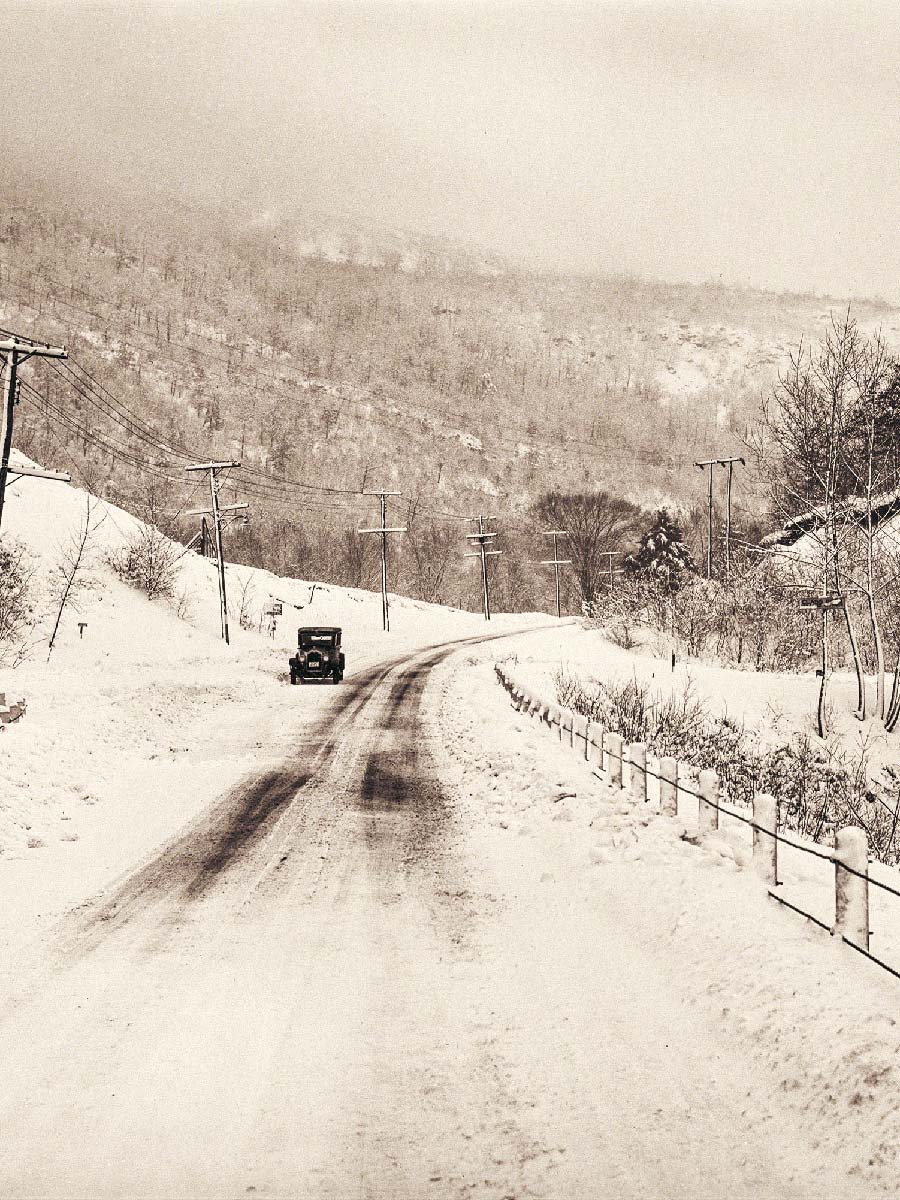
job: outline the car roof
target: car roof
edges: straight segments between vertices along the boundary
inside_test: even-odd
[[[301,627],[298,629],[298,633],[320,633],[325,634],[338,633],[342,632],[341,627],[334,627],[317,626],[313,627]]]

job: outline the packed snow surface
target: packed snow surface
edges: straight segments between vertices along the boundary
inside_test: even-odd
[[[234,618],[230,648],[220,642],[214,566],[190,554],[182,562],[190,619],[129,589],[103,564],[105,550],[128,538],[134,518],[101,505],[91,589],[64,616],[60,641],[47,661],[45,639],[23,665],[0,674],[0,691],[28,700],[27,715],[0,735],[0,928],[4,949],[0,1191],[8,1195],[503,1197],[591,1198],[895,1196],[900,1191],[897,1006],[900,983],[769,899],[748,864],[745,840],[728,829],[698,846],[688,813],[676,820],[634,803],[511,705],[492,668],[502,658],[548,693],[560,662],[600,676],[628,665],[593,632],[533,615],[494,618],[489,631],[509,639],[465,646],[433,668],[418,650],[487,632],[480,616],[394,599],[390,634],[382,633],[380,597],[229,567],[232,603],[247,580],[246,625]],[[275,767],[333,716],[337,738],[328,775],[296,811],[289,806],[263,846],[266,874],[240,868],[168,920],[164,862],[156,850],[252,773]],[[4,526],[36,555],[43,580],[62,541],[84,518],[85,493],[63,485],[25,479],[11,488]],[[340,687],[289,687],[285,667],[300,623],[343,626],[349,682],[378,664],[368,698],[340,719]],[[90,926],[90,946],[75,938],[73,908],[100,904],[143,863],[158,874],[148,900]],[[421,776],[422,818],[407,819],[397,787]],[[285,603],[274,639],[259,624],[272,595]],[[788,861],[788,887],[806,869]]]

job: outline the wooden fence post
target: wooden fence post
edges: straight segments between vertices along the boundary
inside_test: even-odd
[[[588,761],[593,762],[598,771],[602,772],[604,768],[604,731],[602,726],[598,724],[591,724],[589,735],[589,740]]]
[[[608,760],[608,771],[611,785],[621,788],[623,784],[623,740],[621,736],[610,732],[605,738]]]
[[[678,759],[667,755],[659,760],[659,789],[660,809],[661,813],[672,816],[677,816],[677,799]]]
[[[719,813],[717,808],[712,806],[719,804],[719,776],[714,770],[703,770],[699,776],[699,790],[700,796],[698,812],[698,823],[700,835],[718,830],[719,824]]]
[[[573,749],[575,745],[575,713],[571,710],[564,710],[565,716],[565,728],[568,734],[568,745]]]
[[[573,747],[583,752],[583,757],[587,760],[589,756],[588,750],[589,744],[590,722],[584,717],[576,714],[573,718]],[[578,744],[583,742],[583,746]]]
[[[774,886],[777,882],[777,801],[769,794],[755,794],[753,800],[753,860],[755,868],[766,883]]]
[[[630,767],[630,790],[632,799],[637,802],[647,802],[647,777],[646,760],[647,752],[645,743],[633,743],[629,745],[628,756]]]
[[[864,950],[869,949],[868,847],[866,834],[861,828],[847,827],[838,831],[835,836],[835,922],[833,933],[843,937],[848,941]],[[844,868],[850,868],[859,874],[853,874]]]

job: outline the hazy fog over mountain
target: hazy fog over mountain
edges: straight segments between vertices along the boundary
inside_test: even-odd
[[[900,135],[896,99],[900,74],[900,12],[884,4],[684,3],[673,4],[199,4],[4,4],[4,136],[14,156],[79,178],[101,178],[133,191],[239,203],[256,214],[309,206],[478,242],[492,250],[565,270],[630,271],[671,279],[743,281],[757,286],[900,296],[900,247],[894,234],[900,202]]]

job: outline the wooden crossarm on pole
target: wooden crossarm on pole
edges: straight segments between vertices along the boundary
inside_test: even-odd
[[[0,341],[0,353],[7,353],[14,352],[21,356],[19,361],[27,357],[34,356],[64,359],[68,357],[67,347],[55,347],[45,344],[31,341],[24,338],[14,337]]]
[[[17,478],[30,477],[71,483],[71,476],[67,473],[56,472],[22,467],[17,467],[10,465],[8,469],[8,474]]]
[[[184,468],[187,471],[210,471],[238,468],[241,466],[241,462],[237,461],[213,462],[191,465]]]
[[[241,510],[245,510],[249,508],[249,504],[245,502],[219,506],[218,511],[222,513]],[[213,509],[193,509],[185,511],[182,515],[187,516],[206,516],[213,515]]]

